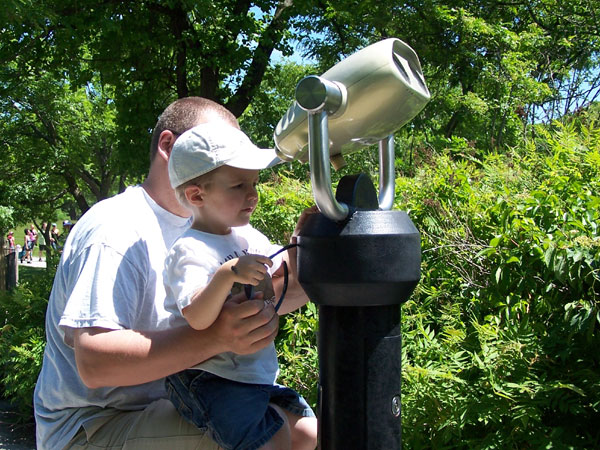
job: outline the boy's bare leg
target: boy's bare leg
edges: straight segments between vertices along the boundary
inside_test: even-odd
[[[271,439],[271,440],[262,446],[260,450],[291,450],[291,436],[289,424],[286,413],[282,409],[276,405],[270,403],[270,406],[274,408],[284,421],[284,423],[282,426]]]
[[[292,436],[292,450],[314,450],[317,446],[317,417],[301,417],[286,411],[284,411],[290,425],[290,432]]]
[[[280,415],[284,420],[284,424],[267,444],[266,443],[260,450],[314,450],[317,445],[317,419],[314,417],[302,417],[286,411],[275,405],[270,404]]]
[[[292,414],[286,411],[285,413],[288,420],[291,434],[292,450],[314,450],[317,446],[317,419],[314,417],[303,417]]]

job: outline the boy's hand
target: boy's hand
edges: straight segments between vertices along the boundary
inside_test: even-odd
[[[258,285],[264,278],[267,271],[267,266],[271,267],[273,264],[272,260],[265,256],[259,255],[248,254],[233,260],[230,263],[231,270],[234,275],[234,281],[243,284],[250,284],[254,286]]]

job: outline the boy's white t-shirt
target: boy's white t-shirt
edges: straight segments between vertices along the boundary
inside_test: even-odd
[[[125,192],[95,205],[76,223],[66,242],[55,278],[47,312],[46,327],[47,342],[42,369],[36,385],[34,397],[38,449],[62,449],[89,419],[109,415],[119,410],[140,410],[155,400],[166,397],[163,379],[135,386],[90,389],[83,385],[77,371],[72,344],[73,329],[88,327],[100,327],[108,329],[157,330],[168,328],[170,314],[164,307],[165,296],[162,271],[167,251],[173,243],[189,226],[191,220],[174,215],[157,205],[140,186],[128,188]]]
[[[170,326],[175,327],[188,325],[182,314],[182,310],[189,305],[195,291],[206,286],[216,271],[223,263],[246,254],[255,254],[270,256],[282,247],[273,244],[259,231],[248,225],[247,226],[235,228],[227,235],[217,235],[190,229],[179,238],[171,248],[165,261],[164,279],[166,295],[165,309],[171,313]],[[257,352],[247,355],[239,355],[229,352],[218,355],[194,367],[234,381],[259,384],[274,384],[278,370],[277,359],[274,345],[272,344]],[[275,272],[282,261],[282,257],[277,255],[269,272]]]

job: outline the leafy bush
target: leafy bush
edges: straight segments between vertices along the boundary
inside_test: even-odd
[[[304,308],[284,316],[280,320],[280,330],[276,342],[280,371],[278,382],[293,388],[303,395],[309,404],[316,410],[317,405],[318,369],[318,357],[316,345],[316,334],[318,327],[318,319],[317,308],[314,303],[308,303]]]
[[[259,201],[257,208],[251,219],[252,225],[270,238],[274,242],[282,244],[288,243],[301,212],[314,203],[309,185],[291,177],[289,172],[284,169],[276,172],[272,172],[268,180],[258,185]]]
[[[42,361],[45,344],[45,335],[44,322],[47,303],[53,279],[54,271],[50,271],[20,267],[21,284],[9,292],[0,292],[0,346],[3,350],[0,354],[0,376],[1,396],[8,398],[21,411],[23,421],[31,420],[33,392]]]
[[[450,147],[419,168],[414,179],[400,179],[398,196],[422,235],[423,277],[414,297],[403,306],[403,435],[405,448],[463,447],[467,448],[598,447],[600,435],[595,424],[600,423],[600,381],[597,326],[600,321],[598,302],[600,295],[600,238],[599,234],[600,150],[600,130],[574,123],[567,126],[557,123],[551,133],[539,128],[537,138],[505,155],[467,155]]]

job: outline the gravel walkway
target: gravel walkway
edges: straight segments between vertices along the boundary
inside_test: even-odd
[[[34,257],[31,262],[27,262],[25,261],[21,263],[19,261],[19,265],[32,267],[39,268],[46,268],[46,262],[44,257],[41,261],[40,261],[38,257]]]
[[[9,403],[5,401],[0,401],[0,450],[35,450],[35,426],[33,423],[29,424],[14,425],[15,414],[12,410]]]

